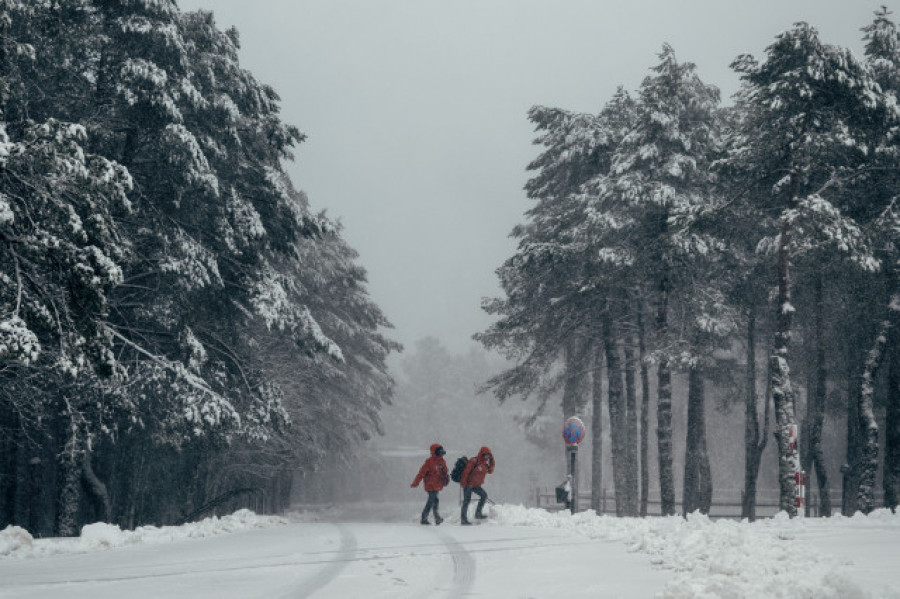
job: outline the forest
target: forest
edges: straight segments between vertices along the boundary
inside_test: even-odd
[[[288,506],[294,476],[317,470],[326,461],[348,459],[358,441],[381,433],[380,405],[389,402],[395,385],[386,367],[387,355],[402,348],[380,332],[391,325],[368,296],[366,275],[336,222],[312,210],[305,195],[294,188],[283,167],[305,135],[281,120],[278,94],[238,64],[238,31],[218,29],[210,12],[181,12],[174,0],[1,0],[0,5],[0,435],[0,528],[18,524],[36,536],[72,536],[87,522],[104,521],[128,527],[179,523],[225,494],[252,490],[260,511],[275,512]]]
[[[645,516],[653,493],[663,515],[710,511],[714,489],[712,451],[742,454],[742,514],[753,521],[763,453],[774,449],[780,509],[796,516],[796,471],[805,470],[818,491],[820,514],[865,512],[900,503],[900,160],[900,35],[888,9],[880,9],[861,33],[864,55],[822,42],[814,26],[800,22],[774,38],[761,57],[739,56],[731,63],[743,86],[730,104],[667,44],[637,91],[619,90],[596,115],[537,105],[528,113],[539,155],[527,166],[529,210],[513,232],[519,247],[497,270],[502,296],[483,302],[495,323],[474,336],[486,352],[452,356],[435,339],[425,338],[405,362],[401,389],[387,363],[402,347],[386,333],[392,326],[367,292],[367,275],[337,221],[314,209],[284,170],[305,134],[281,120],[279,95],[239,64],[239,32],[218,29],[211,11],[182,12],[174,0],[0,0],[0,527],[19,525],[35,536],[75,536],[86,522],[104,521],[126,527],[183,523],[226,497],[252,494],[260,512],[282,512],[294,498],[333,499],[318,472],[377,473],[359,454],[386,434],[426,447],[439,434],[455,452],[497,440],[498,472],[498,499],[513,499],[535,485],[560,482],[548,455],[559,442],[556,416],[585,416],[590,432],[592,508],[601,497],[604,461],[610,462],[617,515]],[[710,412],[738,405],[742,443],[709,435]],[[824,430],[845,423],[844,456]],[[358,499],[372,499],[367,477],[358,477]],[[515,413],[493,403],[527,400]]]
[[[717,401],[743,405],[743,460],[742,517],[754,520],[761,456],[773,434],[780,509],[796,516],[798,471],[808,472],[819,496],[819,514],[869,512],[882,505],[896,510],[900,494],[900,213],[897,197],[900,143],[900,39],[890,12],[882,7],[861,33],[865,56],[822,42],[815,27],[802,22],[775,37],[760,58],[743,54],[730,63],[743,84],[730,105],[723,104],[718,89],[703,82],[692,63],[678,61],[673,48],[665,44],[636,93],[620,88],[596,115],[537,105],[529,111],[540,153],[530,165],[525,191],[533,204],[513,233],[519,247],[497,270],[503,294],[482,304],[497,321],[475,337],[488,349],[500,351],[513,363],[485,385],[501,402],[513,397],[537,398],[536,418],[559,398],[563,417],[589,415],[593,437],[609,434],[616,513],[625,516],[646,515],[652,469],[663,516],[676,513],[676,477],[681,476],[682,513],[709,513],[713,493],[707,423],[709,389],[714,388]],[[846,421],[846,455],[839,457],[840,472],[827,470],[832,444],[822,443],[826,419]],[[592,507],[597,508],[602,477],[602,443],[592,445]],[[673,400],[673,380],[686,381],[686,405]],[[674,444],[684,442],[683,473],[675,473]],[[737,434],[716,452],[740,453]],[[673,430],[672,420],[685,408],[686,428]],[[840,497],[832,498],[831,487],[840,474]],[[653,448],[659,463],[647,463]]]

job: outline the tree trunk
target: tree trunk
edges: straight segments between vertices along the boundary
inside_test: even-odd
[[[15,476],[15,435],[11,432],[17,430],[16,420],[11,409],[7,410],[4,404],[0,402],[0,531],[13,523],[14,516]]]
[[[610,424],[611,452],[615,490],[616,506],[616,515],[621,517],[629,514],[626,468],[626,447],[627,439],[625,427],[625,401],[623,383],[623,366],[616,340],[612,316],[606,308],[601,317],[602,321],[604,350],[606,357],[608,388],[608,404]]]
[[[290,507],[291,494],[293,482],[293,472],[289,469],[283,469],[279,471],[279,478],[281,482],[280,486],[279,503],[278,513],[282,513]]]
[[[817,277],[815,290],[816,298],[816,327],[815,338],[816,342],[815,363],[815,391],[811,395],[812,412],[808,446],[810,454],[809,458],[815,471],[819,495],[819,516],[824,517],[830,517],[832,510],[828,477],[822,445],[822,432],[824,424],[827,389],[826,353],[824,337],[825,326],[824,317],[824,306],[823,275]]]
[[[848,393],[847,402],[847,439],[846,462],[841,466],[842,478],[842,515],[851,516],[856,513],[858,496],[859,480],[859,470],[861,446],[860,439],[860,427],[859,402],[854,399],[854,377],[850,371],[846,375]],[[852,365],[848,365],[848,369],[853,369]]]
[[[591,392],[590,381],[591,360],[593,349],[593,343],[583,338],[577,337],[569,340],[565,350],[565,378],[562,402],[563,419],[575,416],[582,417]],[[564,460],[568,459],[568,452],[564,449]],[[568,464],[565,460],[566,469],[568,473]]]
[[[603,469],[603,454],[602,450],[603,428],[602,424],[603,406],[602,377],[601,375],[602,365],[595,348],[592,353],[594,357],[594,367],[592,371],[592,402],[591,443],[592,451],[591,458],[592,470],[591,483],[591,508],[599,515],[603,515],[603,481],[602,477]],[[568,472],[568,464],[565,471]]]
[[[109,494],[106,485],[98,478],[93,469],[92,462],[92,453],[86,450],[83,455],[82,473],[86,489],[94,505],[95,511],[98,514],[100,521],[107,523],[111,522],[111,508]]]
[[[56,532],[58,536],[66,537],[77,536],[79,529],[79,523],[77,518],[80,505],[82,465],[79,433],[77,424],[74,420],[74,414],[70,413],[61,416],[66,431],[62,436],[65,440],[65,444],[59,458],[60,475]]]
[[[30,464],[29,438],[24,431],[19,430],[15,436],[16,442],[14,449],[15,460],[14,495],[13,524],[31,530],[28,525],[32,520],[31,510],[33,509],[32,500],[32,490],[33,479]]]
[[[58,509],[58,498],[59,478],[58,458],[60,446],[59,439],[59,430],[54,427],[48,427],[40,432],[39,442],[35,455],[32,459],[34,480],[33,493],[30,499],[33,505],[31,512],[32,521],[29,530],[34,530],[36,536],[52,536],[56,534],[56,529]]]
[[[9,26],[12,22],[9,14],[6,8],[9,5],[4,5],[0,10],[0,112],[7,121],[15,119],[10,113],[8,105],[10,87],[9,83],[11,79],[11,67],[9,57],[10,52],[9,43],[10,35]]]
[[[806,399],[805,403],[806,409],[805,413],[799,425],[800,431],[800,438],[802,441],[800,453],[800,469],[807,474],[807,482],[809,487],[811,487],[812,474],[812,457],[811,428],[813,424],[814,415],[815,365],[815,355],[810,355],[806,371]],[[805,515],[809,517],[809,502],[807,501],[805,505]]]
[[[887,317],[883,320],[878,329],[872,347],[868,353],[861,378],[859,395],[860,439],[861,443],[858,498],[857,508],[867,515],[874,509],[874,496],[878,463],[878,426],[874,411],[875,378],[887,352],[890,348],[900,319],[900,293],[891,298]]]
[[[624,455],[626,493],[627,497],[626,512],[628,516],[635,517],[639,515],[638,476],[639,471],[637,455],[637,442],[638,444],[636,397],[635,355],[632,335],[629,335],[624,344],[625,364],[625,457]]]
[[[885,506],[895,512],[900,501],[900,345],[895,344],[890,353],[888,380],[887,409],[885,431],[885,449],[883,482]]]
[[[668,359],[664,356],[659,359],[657,374],[658,379],[657,390],[658,399],[657,408],[657,431],[661,508],[662,516],[675,515],[675,493],[673,459],[672,434],[671,373]],[[667,317],[669,286],[667,275],[663,274],[659,286],[659,301],[657,309],[657,321],[656,325],[658,336],[660,340],[666,339],[668,331],[668,322]]]
[[[141,439],[132,437],[120,440],[120,458],[121,462],[120,471],[120,487],[121,499],[116,503],[120,504],[117,520],[122,527],[131,530],[148,521],[147,515],[138,505],[140,499],[144,494],[146,471],[146,462],[148,453]]]
[[[796,515],[794,475],[799,468],[797,447],[790,442],[790,429],[796,426],[794,396],[790,379],[789,356],[789,347],[794,309],[791,302],[790,259],[790,244],[792,233],[791,220],[786,218],[783,223],[778,245],[777,275],[778,279],[778,296],[776,308],[776,328],[773,348],[769,361],[769,380],[775,413],[775,434],[778,450],[779,503],[780,509],[792,517]],[[796,204],[797,175],[792,175],[792,191],[788,208],[794,208]]]
[[[587,403],[589,395],[589,384],[588,377],[590,373],[589,362],[593,344],[581,338],[572,338],[568,343],[565,350],[565,366],[566,370],[562,402],[563,417],[581,416]]]
[[[712,486],[706,438],[704,395],[704,382],[699,368],[692,367],[689,374],[688,409],[683,496],[683,516],[698,510],[704,514],[709,514],[712,496]]]
[[[643,303],[639,301],[638,306],[639,356],[642,394],[640,421],[640,463],[641,481],[640,516],[644,518],[647,514],[649,487],[648,450],[649,446],[649,374],[645,359],[646,355],[645,334],[643,319]]]
[[[757,402],[758,404],[756,373],[755,325],[756,318],[755,309],[751,307],[748,317],[747,338],[747,387],[745,401],[745,478],[742,499],[742,518],[746,518],[751,522],[755,521],[756,495],[756,489],[762,453],[766,447],[768,431],[769,411],[768,392],[764,399],[764,414],[763,431],[760,435]]]

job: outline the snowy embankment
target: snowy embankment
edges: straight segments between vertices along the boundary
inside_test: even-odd
[[[115,525],[100,523],[83,526],[80,537],[62,538],[34,539],[26,530],[15,526],[9,526],[0,532],[0,556],[21,557],[36,557],[68,553],[81,553],[101,549],[146,543],[163,543],[192,538],[201,538],[250,529],[286,524],[289,520],[276,516],[261,516],[244,509],[222,518],[213,517],[180,526],[147,526],[139,527],[132,531],[121,529]]]
[[[895,554],[900,542],[900,516],[880,509],[867,516],[815,519],[787,518],[785,514],[751,523],[728,520],[713,521],[699,514],[682,517],[619,518],[597,515],[592,510],[574,515],[510,505],[492,506],[487,528],[480,528],[480,542],[490,538],[492,527],[504,538],[509,536],[504,527],[517,526],[559,529],[585,538],[621,544],[621,550],[644,555],[653,565],[673,573],[659,596],[670,599],[783,597],[787,598],[900,599],[900,573],[897,569]],[[408,515],[417,512],[418,504],[406,508],[402,519],[394,519],[392,510],[400,510],[397,504],[379,504],[383,506],[352,506],[289,514],[285,517],[259,516],[245,509],[231,515],[179,526],[156,527],[148,526],[127,532],[109,524],[94,524],[84,527],[79,538],[34,539],[20,527],[9,527],[0,532],[0,558],[23,558],[85,552],[141,544],[156,544],[309,521],[348,522],[378,522],[387,531],[394,531],[393,526],[409,526],[418,519]],[[472,531],[457,527],[456,541],[463,548]],[[590,575],[604,579],[603,562]]]
[[[589,538],[623,542],[630,551],[647,554],[654,563],[676,573],[661,596],[669,598],[774,597],[859,599],[873,596],[871,591],[862,589],[853,579],[851,572],[856,565],[819,550],[801,536],[815,537],[821,531],[840,535],[841,528],[851,532],[869,528],[900,530],[900,516],[881,509],[868,516],[858,515],[852,518],[837,516],[825,519],[791,519],[782,513],[773,518],[750,523],[727,520],[714,521],[698,513],[683,517],[621,518],[598,516],[592,511],[571,515],[567,512],[550,512],[516,506],[495,506],[491,519],[503,525],[530,526],[566,529]],[[882,588],[874,596],[886,598],[900,598],[900,592],[893,588]]]

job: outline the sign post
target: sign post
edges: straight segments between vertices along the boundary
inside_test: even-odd
[[[578,446],[584,438],[585,434],[585,428],[583,423],[578,417],[570,417],[565,421],[563,429],[563,437],[566,444],[566,453],[568,473],[571,477],[571,485],[570,512],[573,514],[577,512],[578,495],[577,456]]]

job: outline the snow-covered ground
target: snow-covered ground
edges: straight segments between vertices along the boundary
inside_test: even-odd
[[[621,519],[585,512],[574,516],[509,505],[493,506],[490,519],[478,526],[460,527],[458,515],[449,517],[440,528],[416,523],[420,505],[386,506],[371,504],[313,512],[295,512],[283,518],[258,516],[248,511],[178,527],[145,527],[129,532],[105,524],[88,525],[76,539],[33,539],[23,530],[11,527],[0,532],[0,597],[88,597],[100,599],[116,597],[322,597],[327,598],[464,597],[671,597],[900,598],[900,516],[883,510],[866,517],[790,520],[781,516],[751,524],[725,520],[712,521],[702,516],[636,519]]]

